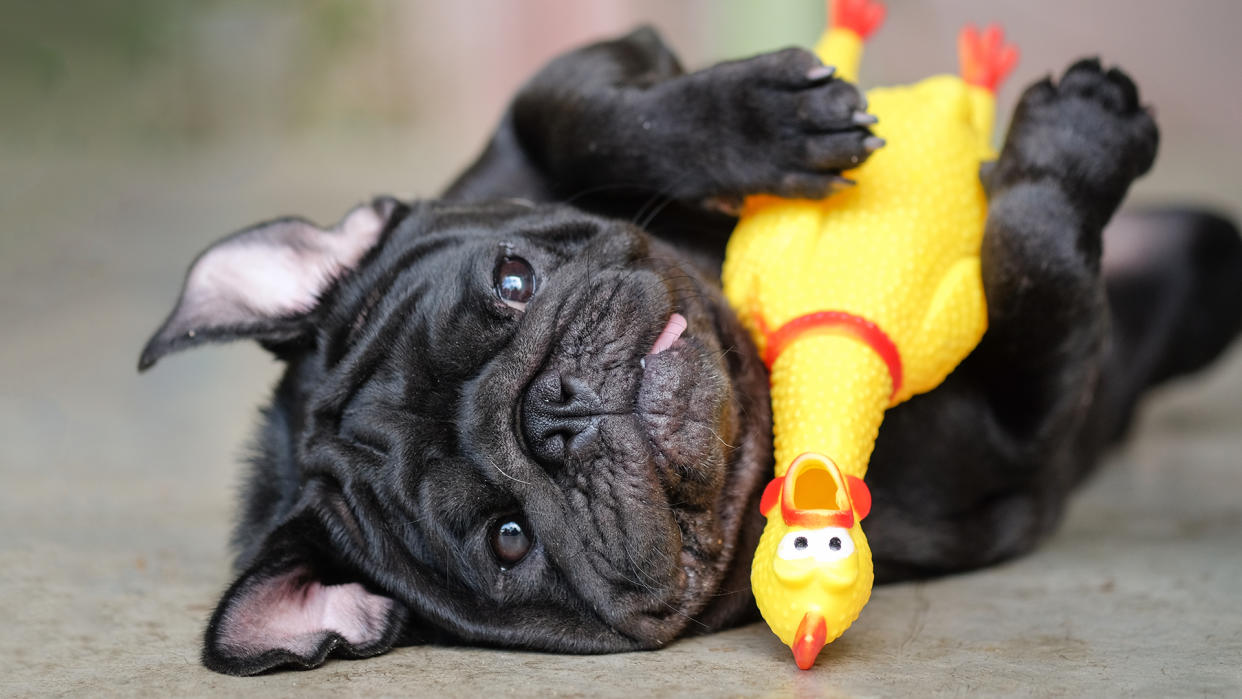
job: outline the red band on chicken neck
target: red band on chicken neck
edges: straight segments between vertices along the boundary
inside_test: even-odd
[[[892,387],[889,400],[895,398],[902,385],[903,369],[900,354],[895,344],[879,326],[866,318],[843,311],[818,311],[793,318],[767,336],[764,360],[770,371],[780,354],[799,337],[812,332],[824,332],[845,334],[861,341],[877,353],[887,367]]]

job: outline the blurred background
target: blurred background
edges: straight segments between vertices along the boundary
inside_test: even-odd
[[[188,261],[212,240],[261,219],[296,213],[326,224],[372,194],[431,197],[480,150],[510,96],[542,63],[570,47],[652,22],[691,68],[816,39],[825,21],[822,1],[513,0],[256,2],[248,0],[0,0],[0,507],[0,669],[14,691],[90,687],[101,676],[153,679],[172,665],[199,674],[195,655],[201,622],[228,576],[226,544],[234,489],[256,407],[263,401],[280,368],[252,345],[217,347],[172,357],[141,378],[134,371],[139,348],[171,307]],[[1197,202],[1236,215],[1242,198],[1241,46],[1242,4],[1233,0],[1060,0],[890,0],[888,21],[868,46],[861,75],[864,86],[910,81],[955,68],[955,35],[962,23],[1000,21],[1023,51],[1019,68],[999,95],[1002,124],[1023,85],[1089,53],[1126,67],[1157,112],[1164,139],[1155,170],[1132,191],[1132,203]],[[1160,460],[1197,460],[1210,474],[1198,494],[1226,509],[1221,536],[1242,532],[1242,517],[1226,494],[1240,484],[1226,463],[1241,421],[1242,360],[1236,351],[1217,370],[1160,400],[1142,425],[1155,437],[1128,452],[1125,483],[1157,500],[1164,481]],[[1072,520],[1066,527],[1119,527],[1113,519]]]

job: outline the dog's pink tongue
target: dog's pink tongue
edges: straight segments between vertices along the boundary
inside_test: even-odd
[[[687,327],[687,321],[680,313],[673,313],[670,317],[666,325],[657,338],[649,354],[652,355],[658,354],[667,349],[680,337]]]

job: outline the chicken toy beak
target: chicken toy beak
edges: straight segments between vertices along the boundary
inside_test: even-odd
[[[803,670],[809,670],[813,665],[818,655],[826,643],[827,628],[823,617],[811,610],[805,614],[798,627],[795,639],[791,646],[795,661],[799,668]]]

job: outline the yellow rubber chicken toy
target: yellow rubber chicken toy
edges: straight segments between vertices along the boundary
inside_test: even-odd
[[[759,609],[780,640],[791,647],[799,668],[810,669],[823,646],[845,631],[868,601],[873,581],[871,552],[859,524],[871,507],[863,479],[885,409],[938,385],[978,343],[986,328],[987,317],[980,268],[980,254],[987,204],[979,177],[980,163],[995,157],[989,146],[995,109],[994,90],[1018,58],[995,26],[980,34],[968,26],[958,40],[962,76],[935,76],[913,85],[868,90],[869,110],[879,119],[872,131],[888,143],[858,168],[845,173],[857,186],[823,200],[792,200],[760,195],[748,198],[727,249],[723,276],[724,292],[749,329],[770,370],[777,478],[768,487],[761,506],[768,519],[753,562],[752,586]],[[885,8],[872,0],[830,0],[831,27],[815,50],[844,79],[855,81],[864,39],[881,24]]]

